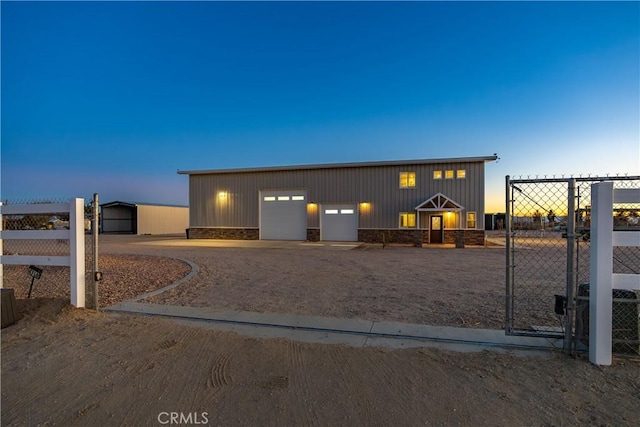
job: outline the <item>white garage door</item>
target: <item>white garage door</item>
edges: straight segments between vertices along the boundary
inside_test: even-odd
[[[323,204],[321,207],[320,224],[320,239],[326,241],[358,241],[358,213],[356,204],[337,204],[327,205]]]
[[[264,190],[260,192],[260,218],[259,231],[261,240],[307,240],[307,200],[306,191],[302,190]]]

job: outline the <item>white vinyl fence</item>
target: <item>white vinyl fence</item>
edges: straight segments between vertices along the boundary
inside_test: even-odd
[[[85,252],[84,229],[84,198],[75,198],[66,203],[60,203],[0,205],[0,215],[14,215],[47,214],[53,212],[69,212],[69,229],[53,230],[2,230],[0,225],[0,287],[3,287],[3,265],[29,265],[52,266],[70,266],[70,297],[72,306],[80,308],[85,307]],[[4,255],[2,250],[3,246],[2,240],[69,240],[69,256],[47,255]]]
[[[640,247],[640,231],[613,231],[613,205],[623,203],[640,203],[640,189],[613,189],[613,182],[592,183],[591,249],[590,279],[589,322],[590,335],[589,342],[589,357],[591,362],[598,365],[612,365],[612,349],[613,289],[640,290],[640,274],[613,274],[613,247]]]

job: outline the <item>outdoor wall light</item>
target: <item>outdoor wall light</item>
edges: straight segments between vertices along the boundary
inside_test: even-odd
[[[228,196],[228,193],[226,191],[222,191],[218,193],[218,198],[221,200],[226,200]]]
[[[33,286],[35,278],[36,279],[41,279],[42,269],[32,265],[31,264],[28,268],[28,273],[31,278],[31,282],[28,294],[28,298],[32,297],[31,296]]]

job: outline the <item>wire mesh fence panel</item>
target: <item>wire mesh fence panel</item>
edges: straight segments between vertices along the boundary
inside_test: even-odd
[[[568,327],[578,347],[588,345],[588,305],[590,266],[591,184],[602,181],[614,181],[614,188],[640,188],[640,177],[601,177],[546,179],[507,179],[509,221],[507,265],[507,312],[506,327],[507,333],[566,338],[565,331]],[[637,291],[614,289],[614,352],[637,353],[640,346],[638,328],[640,321],[640,295]],[[638,274],[640,267],[640,247],[613,247],[613,273]],[[614,230],[640,231],[640,206],[636,204],[620,204],[613,207]],[[575,320],[572,311],[567,308],[575,308]]]
[[[510,205],[510,260],[512,276],[511,299],[510,330],[550,336],[563,336],[563,318],[555,312],[555,295],[566,295],[567,257],[567,241],[566,236],[568,209],[567,181],[547,182],[512,181],[511,189],[512,193]]]
[[[30,294],[31,298],[56,298],[63,297],[69,300],[70,292],[70,268],[65,266],[33,265],[41,273],[33,274],[34,269],[29,265],[3,265],[3,286],[7,288],[13,288],[17,298],[27,298]],[[69,211],[59,212],[55,206],[69,203],[69,199],[49,199],[15,199],[3,201],[3,206],[18,205],[52,205],[51,210],[44,213],[32,214],[8,214],[2,215],[2,230],[21,231],[39,230],[44,231],[69,230]],[[58,239],[3,239],[3,255],[67,256],[71,256],[70,243],[67,238]],[[87,303],[92,302],[91,285],[93,258],[93,250],[90,219],[94,207],[89,203],[85,203],[84,221],[85,237],[84,241],[85,257],[85,269],[86,299]]]

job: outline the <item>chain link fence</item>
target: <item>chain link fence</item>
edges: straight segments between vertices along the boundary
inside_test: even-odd
[[[581,350],[588,348],[589,314],[591,184],[603,181],[614,181],[614,188],[640,188],[640,176],[624,177],[601,177],[514,179],[507,177],[507,204],[508,208],[506,326],[507,334],[542,336],[565,339],[565,351],[568,347]],[[622,289],[613,289],[613,350],[617,353],[640,354],[640,292]],[[620,204],[613,207],[614,230],[640,231],[640,204]],[[613,247],[614,273],[640,273],[640,247]]]
[[[17,299],[27,298],[31,288],[31,298],[54,298],[64,296],[68,301],[70,297],[70,267],[35,265],[42,271],[39,278],[34,278],[29,272],[29,265],[3,265],[3,287],[8,288],[13,288]],[[57,212],[53,208],[51,212],[36,214],[2,215],[2,230],[58,230],[69,229],[69,212]],[[45,239],[41,240],[21,239],[3,239],[3,255],[31,255],[70,256],[69,240],[63,239]],[[85,198],[84,218],[85,238],[85,295],[86,307],[94,307],[92,282],[93,276],[93,241],[92,228],[93,208],[92,198]],[[13,199],[3,201],[3,205],[31,204],[52,205],[69,202],[68,199]]]

